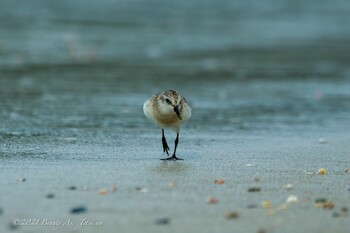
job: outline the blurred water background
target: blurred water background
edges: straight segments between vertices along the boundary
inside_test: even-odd
[[[338,124],[341,130],[348,122],[350,111],[350,27],[350,2],[345,0],[331,1],[320,0],[296,1],[224,1],[146,1],[140,0],[126,1],[118,0],[86,1],[2,0],[0,6],[0,138],[4,141],[41,139],[45,141],[66,138],[89,141],[121,140],[120,132],[127,132],[133,135],[138,132],[146,132],[150,126],[143,116],[141,105],[152,94],[167,89],[178,89],[194,107],[193,122],[188,126],[194,133],[200,129],[220,132],[237,133],[258,130],[262,132],[302,132],[315,127],[330,127]]]

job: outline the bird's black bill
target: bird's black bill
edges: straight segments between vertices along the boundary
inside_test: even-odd
[[[173,109],[179,118],[181,121],[182,119],[182,118],[180,114],[180,112],[178,106],[175,106]]]

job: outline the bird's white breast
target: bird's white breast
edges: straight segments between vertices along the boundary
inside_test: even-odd
[[[153,96],[148,100],[144,103],[143,108],[144,113],[148,119],[152,121],[157,125],[162,128],[172,128],[176,131],[178,132],[181,124],[187,121],[191,118],[191,109],[187,103],[185,102],[182,107],[181,114],[181,121],[179,118],[171,107],[167,104],[160,102],[156,104],[153,102],[158,100]]]
[[[143,107],[144,115],[145,113],[146,117],[152,121],[154,121],[154,118],[152,112],[153,112],[152,109],[151,102],[152,101],[148,100],[144,103]]]

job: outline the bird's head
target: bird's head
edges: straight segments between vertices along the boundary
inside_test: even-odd
[[[182,111],[182,101],[181,103],[182,97],[177,92],[172,90],[170,90],[163,92],[160,96],[160,105],[161,109],[164,114],[174,114],[174,112],[181,121],[182,119],[181,113]]]

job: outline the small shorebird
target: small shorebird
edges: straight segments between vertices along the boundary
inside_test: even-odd
[[[160,160],[183,160],[176,157],[176,151],[179,140],[179,133],[181,124],[187,121],[191,118],[191,108],[187,103],[185,98],[180,95],[177,91],[172,90],[168,90],[161,93],[154,95],[144,103],[143,108],[144,114],[152,121],[162,129],[162,140],[163,150],[168,156],[168,158]],[[175,146],[173,155],[169,158],[169,149],[164,133],[164,128],[170,128],[176,131],[177,134],[175,142]]]

